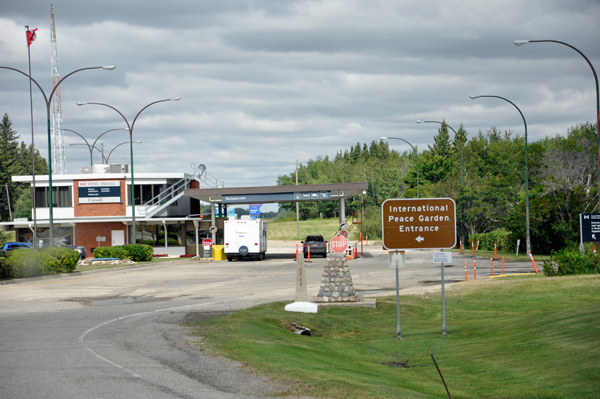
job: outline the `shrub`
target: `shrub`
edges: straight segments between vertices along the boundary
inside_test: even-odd
[[[79,257],[78,252],[68,248],[63,248],[55,247],[53,248],[43,248],[38,251],[34,251],[29,249],[23,249],[12,251],[6,261],[7,265],[4,269],[7,277],[33,277],[42,275],[55,274],[65,272],[71,272],[76,268]]]
[[[43,262],[42,258],[43,256],[41,252],[34,251],[30,249],[18,249],[11,252],[6,261],[8,261],[16,271],[16,277],[33,277],[42,275],[42,270]],[[51,261],[50,259],[46,259],[46,261]]]
[[[143,261],[151,261],[153,257],[153,249],[151,246],[142,244],[130,244],[122,246],[128,253],[131,260],[136,262]]]
[[[123,259],[128,258],[135,262],[152,260],[153,250],[151,246],[143,244],[126,244],[128,245],[109,247],[99,247],[94,250],[94,257],[99,258],[114,258]]]
[[[124,259],[129,257],[129,253],[121,246],[117,246],[113,247],[98,247],[94,249],[94,258],[113,258]]]
[[[178,239],[176,239],[169,237],[168,240],[168,245],[171,246],[178,246],[180,245]],[[159,247],[161,244],[163,247],[165,243],[164,238],[161,238],[158,242]]]
[[[39,250],[43,253],[46,253],[57,260],[58,262],[51,261],[47,267],[52,267],[53,273],[69,272],[73,271],[77,267],[77,263],[79,259],[79,252],[75,250],[69,248],[59,247],[55,247],[51,248],[46,248]],[[43,274],[49,274],[48,272]]]
[[[0,278],[14,278],[18,277],[18,269],[11,263],[10,263],[6,257],[0,257]]]
[[[486,233],[475,234],[469,237],[469,243],[472,242],[476,245],[478,240],[480,241],[480,248],[489,251],[494,251],[494,243],[496,243],[496,247],[498,251],[503,251],[510,250],[509,239],[511,232],[507,231],[503,229],[499,229]]]
[[[577,248],[566,248],[561,250],[552,252],[549,259],[544,259],[544,273],[548,276],[559,276],[581,274],[595,274],[600,273],[600,259],[592,254],[586,252],[583,256]]]

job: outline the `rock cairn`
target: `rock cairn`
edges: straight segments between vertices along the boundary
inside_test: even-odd
[[[362,295],[357,295],[354,289],[352,279],[345,254],[331,253],[327,257],[327,262],[324,268],[317,300],[318,303],[339,302],[356,302],[362,299]]]

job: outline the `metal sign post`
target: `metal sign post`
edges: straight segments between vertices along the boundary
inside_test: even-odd
[[[442,332],[445,337],[447,330],[446,326],[445,303],[445,281],[444,274],[445,272],[444,267],[444,263],[450,263],[452,260],[452,252],[443,252],[443,249],[441,249],[441,252],[434,252],[434,263],[441,263],[441,277],[442,299]]]
[[[396,340],[402,340],[401,334],[400,317],[399,291],[399,268],[403,268],[406,267],[405,258],[405,251],[391,251],[388,253],[389,265],[390,268],[395,268],[396,280],[396,288],[397,310],[397,336]]]

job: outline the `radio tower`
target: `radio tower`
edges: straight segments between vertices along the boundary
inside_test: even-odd
[[[61,175],[66,173],[66,160],[64,150],[64,141],[62,125],[62,113],[60,87],[58,87],[53,97],[52,104],[52,148],[53,156],[52,165],[53,173]],[[51,51],[51,74],[53,89],[59,81],[57,48],[56,37],[55,23],[53,6],[51,3],[50,10]]]

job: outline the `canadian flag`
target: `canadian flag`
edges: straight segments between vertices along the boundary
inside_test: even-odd
[[[27,45],[30,46],[32,42],[36,39],[36,31],[38,30],[37,28],[32,30],[27,30],[26,33]]]

